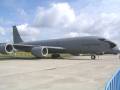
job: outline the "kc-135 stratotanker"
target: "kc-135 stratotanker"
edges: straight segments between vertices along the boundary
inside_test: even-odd
[[[68,54],[66,53],[73,55],[78,56],[76,55],[84,54],[91,55],[91,59],[96,59],[96,55],[111,54],[116,54],[120,53],[120,51],[116,44],[113,42],[104,38],[99,37],[95,36],[76,37],[72,38],[53,39],[49,40],[34,41],[24,42],[20,36],[19,32],[18,31],[16,26],[13,26],[13,44],[5,43],[0,43],[0,53],[5,54],[13,53],[18,51],[31,52],[33,56],[35,56],[37,58],[41,58],[46,57],[50,53],[52,58],[56,58],[60,57],[60,54]]]

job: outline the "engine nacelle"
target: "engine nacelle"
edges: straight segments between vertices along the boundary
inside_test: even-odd
[[[32,52],[32,56],[33,55],[36,57],[41,57],[39,58],[44,57],[48,55],[48,48],[42,47],[33,47],[31,51]]]
[[[0,43],[0,53],[4,54],[8,54],[13,52],[13,49],[14,51],[13,45],[5,43]]]

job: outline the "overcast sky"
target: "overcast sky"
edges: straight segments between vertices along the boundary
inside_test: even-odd
[[[0,42],[8,42],[12,41],[12,26],[16,24],[22,37],[25,41],[36,40],[40,40],[58,38],[68,37],[85,36],[97,36],[104,37],[111,40],[115,42],[120,46],[120,0],[0,0]]]

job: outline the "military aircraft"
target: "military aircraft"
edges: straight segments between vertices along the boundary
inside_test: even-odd
[[[19,32],[18,31],[16,26],[13,26],[13,44],[5,43],[0,43],[0,53],[5,54],[13,53],[15,51],[19,51],[30,52],[37,58],[41,58],[46,57],[50,53],[52,58],[57,58],[61,56],[59,55],[63,53],[67,54],[66,53],[77,56],[77,55],[84,54],[89,54],[91,57],[91,59],[96,59],[96,55],[111,54],[118,54],[120,51],[115,43],[111,41],[104,38],[94,36],[78,37],[70,38],[54,39],[48,40],[34,41],[24,42],[20,36]]]

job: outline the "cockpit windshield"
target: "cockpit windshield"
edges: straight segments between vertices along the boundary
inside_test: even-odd
[[[99,38],[100,41],[107,42],[110,46],[112,48],[116,47],[116,44],[110,41],[103,38]]]

